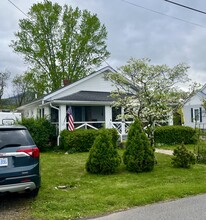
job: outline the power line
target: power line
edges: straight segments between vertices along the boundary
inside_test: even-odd
[[[22,13],[27,17],[30,19],[30,17],[22,10],[16,5],[15,5],[12,1],[8,0],[12,5]]]
[[[206,29],[206,26],[201,25],[196,23],[191,22],[177,17],[165,14],[161,12],[153,10],[154,9],[150,9],[140,5],[130,2],[126,0],[121,0],[124,2],[131,5],[136,7],[141,8],[148,11],[161,15],[175,19],[189,24],[200,27]]]
[[[206,12],[193,8],[179,3],[173,1],[167,0],[163,0],[169,3],[174,4],[178,6],[186,8],[200,13],[205,14],[206,14]]]

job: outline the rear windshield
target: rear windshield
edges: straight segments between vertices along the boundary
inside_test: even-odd
[[[34,143],[28,131],[26,130],[0,130],[0,148],[6,145],[16,145],[23,146],[30,145],[34,145]]]

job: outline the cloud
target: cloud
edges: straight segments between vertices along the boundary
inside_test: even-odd
[[[116,68],[126,64],[131,57],[138,58],[146,57],[151,59],[153,64],[165,64],[173,66],[183,62],[188,64],[191,67],[188,73],[190,78],[196,81],[201,81],[203,84],[206,80],[205,70],[206,66],[205,58],[206,46],[205,42],[206,36],[206,28],[201,28],[189,23],[190,22],[205,26],[205,15],[170,4],[164,1],[140,0],[127,0],[137,6],[129,4],[122,0],[89,0],[85,1],[81,0],[72,0],[68,2],[74,7],[78,6],[81,9],[86,9],[97,15],[101,22],[106,26],[108,33],[108,49],[111,53],[110,57],[107,61],[110,65]],[[26,17],[10,3],[7,1],[0,1],[1,11],[0,17],[1,21],[0,28],[0,40],[1,44],[0,51],[1,55],[0,60],[0,70],[7,68],[15,75],[24,72],[27,67],[24,63],[22,57],[13,53],[12,49],[8,46],[14,37],[14,32],[18,31],[18,20]],[[15,4],[22,10],[27,13],[32,4],[38,2],[34,0],[27,1],[25,0],[14,0]],[[182,0],[181,3],[199,9],[204,10],[205,4],[205,0],[193,1]],[[52,1],[57,2],[61,5],[68,4],[67,0]],[[167,15],[166,16],[150,11],[152,10]],[[179,18],[188,22],[188,23],[177,19]],[[175,19],[168,16],[177,17]]]

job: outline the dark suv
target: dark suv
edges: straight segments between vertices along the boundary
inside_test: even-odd
[[[9,126],[2,125],[0,128],[0,194],[18,192],[25,192],[33,196],[37,196],[39,189],[41,180],[39,168],[39,155],[40,155],[38,147],[35,144],[26,127],[22,126],[13,125]]]

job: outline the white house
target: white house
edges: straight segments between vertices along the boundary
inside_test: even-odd
[[[75,129],[86,128],[91,127],[89,128],[97,129],[102,127],[109,128],[116,128],[122,140],[126,133],[127,133],[130,122],[120,121],[116,121],[116,116],[119,114],[124,114],[123,108],[117,110],[112,107],[113,99],[110,95],[111,91],[116,90],[113,84],[105,78],[105,73],[110,72],[116,71],[110,67],[104,67],[98,71],[69,85],[63,87],[56,91],[46,95],[30,103],[19,107],[18,110],[22,113],[23,117],[47,117],[51,122],[55,124],[57,128],[58,134],[63,130],[66,129],[68,123],[66,119],[67,110],[71,105],[74,122]]]
[[[206,83],[196,94],[192,96],[187,99],[183,106],[184,124],[185,126],[189,126],[194,128],[197,127],[202,129],[206,129],[206,113],[204,108],[202,105],[204,100],[206,100]]]

